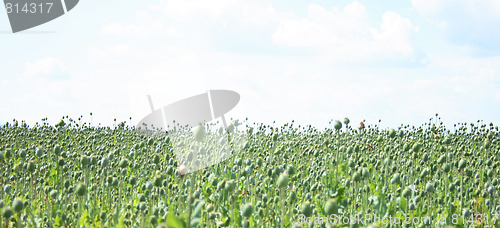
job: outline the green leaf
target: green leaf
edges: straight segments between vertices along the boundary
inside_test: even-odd
[[[197,227],[199,224],[201,220],[200,218],[194,218],[191,220],[190,227]]]
[[[399,207],[404,211],[406,212],[407,204],[407,202],[406,198],[402,196],[400,199],[400,203]]]
[[[57,228],[62,227],[63,223],[62,225],[62,219],[58,216],[57,216],[54,223],[54,228]]]
[[[221,205],[220,207],[222,215],[223,214],[224,215],[228,215],[229,210],[224,206]]]
[[[169,211],[167,218],[167,227],[172,228],[183,228],[185,227],[184,222],[175,216],[174,213],[170,212]]]
[[[206,203],[202,200],[199,202],[198,202],[193,212],[192,216],[193,218],[197,218],[201,217],[201,213],[203,208],[205,204]]]
[[[92,224],[92,228],[97,228],[101,227],[101,223],[102,223],[100,218],[98,214],[97,213]]]
[[[81,218],[80,219],[80,224],[81,226],[85,226],[90,225],[90,215],[88,211],[89,210],[85,210],[83,213]]]
[[[389,206],[388,210],[388,214],[392,216],[394,216],[396,212],[396,201],[392,201]]]
[[[288,214],[287,214],[284,219],[285,225],[283,226],[288,227],[290,227],[290,224],[291,222],[289,217]]]
[[[126,227],[123,222],[123,220],[120,220],[117,226],[117,228],[126,228]]]
[[[221,223],[218,224],[218,226],[225,227],[229,226],[231,221],[232,220],[228,217],[224,217],[221,219]]]
[[[375,210],[378,210],[379,208],[380,201],[378,196],[372,195],[373,196],[369,196],[368,200],[372,201],[373,205],[375,208]]]

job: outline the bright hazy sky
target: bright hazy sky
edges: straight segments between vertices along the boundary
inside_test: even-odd
[[[500,29],[500,1],[494,0],[319,1],[167,0],[156,1],[82,0],[71,12],[53,21],[27,31],[12,34],[6,12],[0,9],[0,124],[13,119],[25,120],[31,125],[45,117],[53,124],[66,114],[76,120],[81,114],[87,122],[91,111],[95,122],[111,125],[115,117],[119,122],[131,119],[134,124],[150,112],[147,95],[151,95],[156,108],[213,89],[227,89],[237,91],[241,96],[240,102],[226,117],[247,118],[252,122],[283,123],[291,121],[326,128],[330,120],[349,118],[355,127],[364,119],[370,124],[376,124],[381,119],[381,128],[396,127],[401,124],[420,125],[439,113],[446,125],[480,120],[500,124]]]

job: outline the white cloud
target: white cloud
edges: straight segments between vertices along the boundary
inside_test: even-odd
[[[328,57],[338,59],[358,60],[363,59],[398,59],[403,58],[412,61],[420,61],[419,50],[413,43],[412,39],[418,31],[418,27],[413,25],[410,20],[402,17],[398,14],[393,12],[386,12],[382,17],[382,22],[379,29],[370,24],[366,8],[361,4],[357,2],[353,2],[342,9],[336,7],[329,11],[318,5],[311,4],[308,8],[308,15],[306,18],[296,19],[290,18],[282,22],[278,29],[273,35],[274,42],[278,44],[295,47],[317,48],[326,52]]]
[[[88,49],[88,53],[90,57],[97,59],[103,60],[107,60],[119,57],[129,57],[144,58],[146,54],[142,51],[136,49],[130,45],[126,44],[118,44],[105,48],[89,47]]]
[[[137,13],[132,23],[125,25],[120,23],[106,22],[101,30],[101,33],[107,35],[112,35],[132,37],[143,37],[162,36],[179,37],[183,34],[176,28],[172,26],[167,26],[160,18],[151,16],[155,12],[151,11],[146,12],[142,11]]]
[[[175,0],[163,0],[158,4],[152,8],[159,10],[164,13],[164,15],[177,21],[188,22],[192,22],[205,25],[211,24],[226,25],[235,21],[241,22],[247,24],[252,24],[262,26],[276,21],[276,17],[280,15],[275,10],[271,3],[262,0],[252,1],[251,2],[242,0],[217,0],[211,1],[195,0],[191,1]]]
[[[470,54],[485,56],[494,56],[500,54],[500,45],[497,40],[500,40],[500,30],[494,28],[500,27],[500,5],[499,1],[493,0],[477,0],[473,1],[463,0],[412,0],[413,5],[419,13],[437,26],[443,30],[446,39],[460,46]]]
[[[59,58],[49,57],[39,59],[32,62],[27,62],[25,65],[24,76],[29,78],[37,76],[48,76],[52,78],[62,79],[68,76],[67,68]]]

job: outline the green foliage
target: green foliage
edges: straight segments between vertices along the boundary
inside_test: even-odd
[[[189,227],[291,227],[298,222],[298,215],[302,214],[316,218],[333,214],[344,216],[369,213],[381,217],[390,215],[394,217],[447,215],[446,224],[451,225],[451,214],[495,212],[499,206],[499,193],[500,141],[498,128],[458,124],[455,133],[436,123],[413,128],[408,126],[388,130],[364,123],[361,131],[353,130],[348,119],[334,122],[332,128],[323,130],[289,124],[279,127],[259,124],[249,125],[249,140],[241,151],[234,151],[229,159],[196,172],[187,173],[187,165],[181,165],[172,146],[174,141],[165,135],[143,136],[124,124],[119,124],[116,128],[81,125],[65,117],[64,123],[51,126],[47,124],[25,127],[8,123],[0,131],[0,174],[2,225],[15,226],[19,217],[19,227],[41,227],[49,223],[54,227]],[[199,129],[193,132],[199,148],[209,151],[215,147],[203,140],[208,133]]]

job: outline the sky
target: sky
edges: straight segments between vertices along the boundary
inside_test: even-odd
[[[12,33],[6,11],[0,10],[0,123],[24,120],[31,125],[46,117],[53,125],[65,116],[89,122],[91,111],[94,124],[112,125],[114,117],[119,122],[132,120],[132,126],[151,112],[146,95],[150,95],[156,108],[214,89],[226,89],[238,92],[242,98],[239,103],[225,118],[247,119],[251,122],[279,125],[292,121],[304,125],[310,124],[319,128],[330,127],[329,121],[348,117],[356,127],[363,120],[368,124],[379,124],[384,128],[396,128],[402,124],[419,126],[439,114],[445,125],[481,120],[498,125],[500,118],[500,0],[467,0],[317,1],[217,0],[152,0],[132,1],[110,0],[84,0],[68,13],[46,24],[18,33]]]

